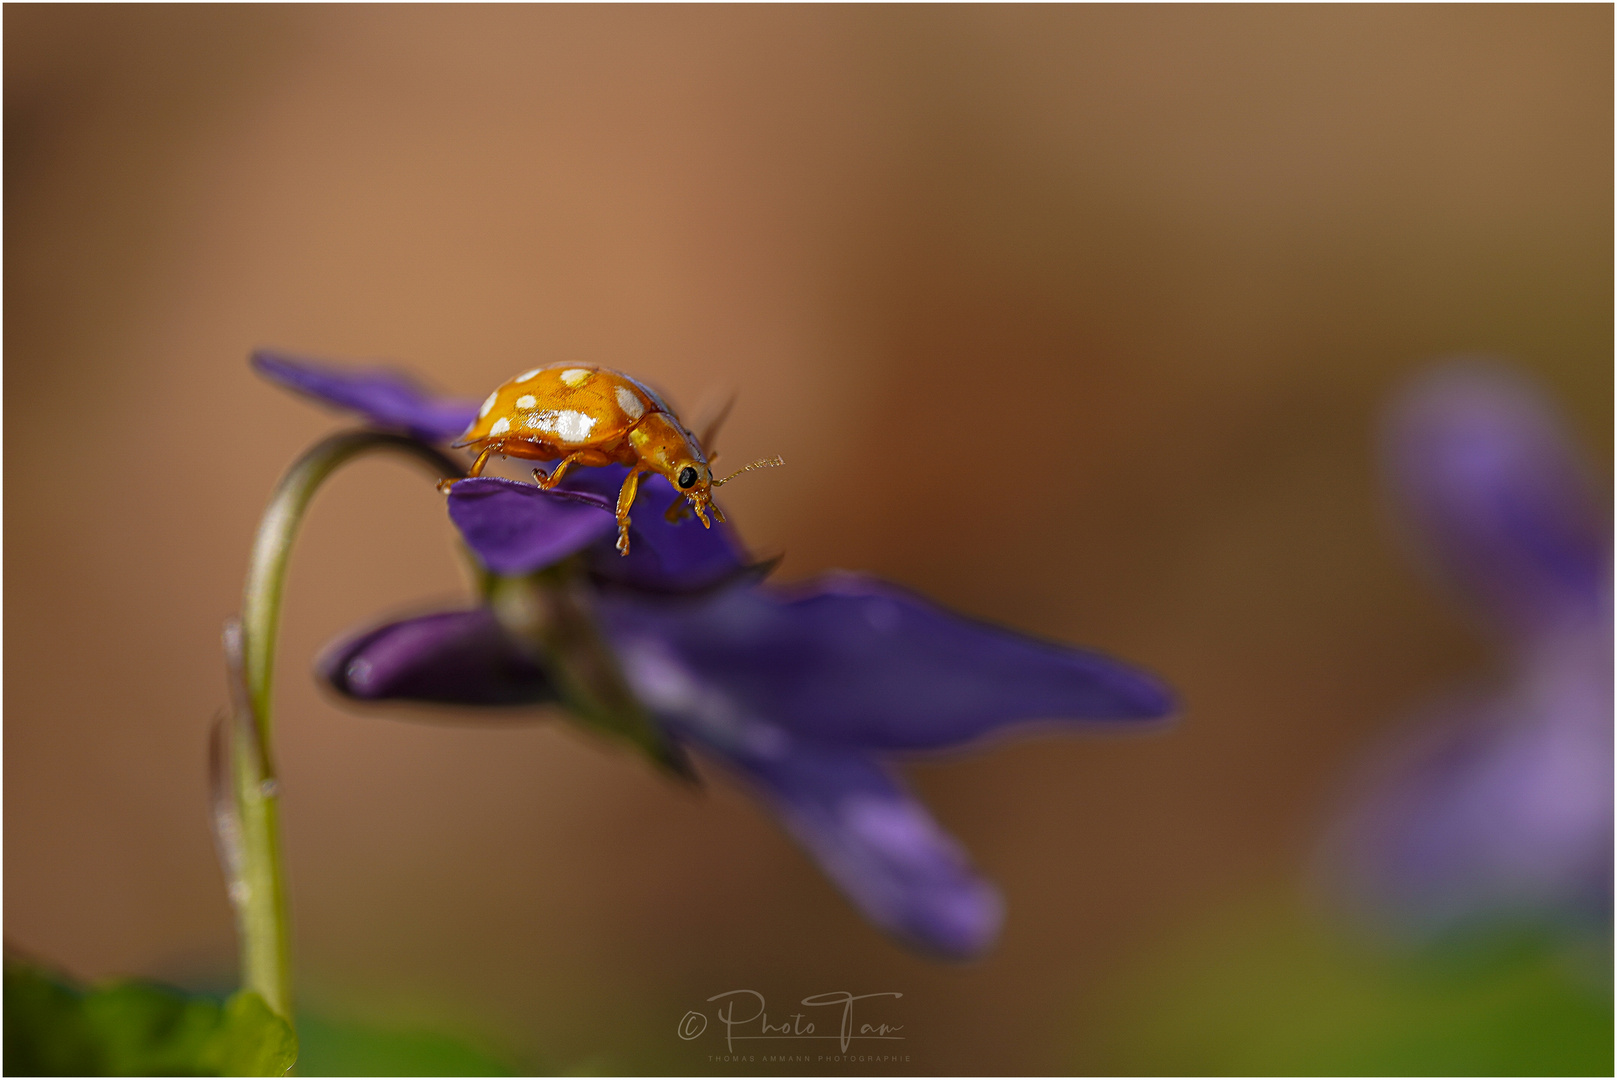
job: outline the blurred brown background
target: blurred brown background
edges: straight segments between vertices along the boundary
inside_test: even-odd
[[[306,675],[315,650],[351,625],[467,590],[438,494],[406,467],[372,462],[343,473],[319,499],[294,562],[283,641],[278,720],[302,1000],[328,1014],[433,1025],[491,1040],[535,1067],[709,1072],[716,1043],[675,1039],[678,1017],[719,991],[751,986],[781,1005],[822,990],[903,991],[911,1072],[1018,1072],[1068,1069],[1087,1011],[1131,956],[1232,897],[1294,879],[1348,766],[1425,691],[1486,666],[1486,652],[1387,543],[1368,444],[1378,402],[1423,360],[1474,349],[1515,357],[1558,397],[1602,470],[1612,442],[1612,11],[1608,6],[1355,8],[118,8],[5,7],[5,935],[87,977],[127,971],[205,983],[233,965],[232,925],[204,819],[203,733],[225,696],[218,645],[263,500],[282,467],[337,420],[253,378],[245,357],[258,344],[336,358],[393,358],[468,398],[533,364],[577,359],[641,373],[689,409],[739,390],[724,446],[737,459],[782,453],[791,466],[728,488],[732,517],[789,579],[837,566],[884,574],[968,612],[1115,653],[1165,674],[1189,705],[1181,726],[1160,736],[1045,738],[912,770],[917,785],[1009,900],[1004,940],[981,964],[942,967],[904,953],[862,922],[763,814],[720,778],[696,798],[567,729],[432,726],[337,706]],[[956,440],[960,422],[1006,432],[1002,445]]]

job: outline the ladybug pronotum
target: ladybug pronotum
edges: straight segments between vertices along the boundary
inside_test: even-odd
[[[453,445],[478,452],[467,477],[478,477],[492,454],[540,461],[561,460],[548,475],[536,469],[532,473],[541,490],[553,488],[571,466],[629,465],[617,502],[618,552],[628,555],[630,514],[642,472],[655,472],[666,476],[681,494],[666,512],[670,521],[683,515],[687,501],[705,527],[710,527],[708,509],[719,522],[726,519],[712,500],[711,489],[755,468],[783,464],[779,458],[755,462],[723,479],[714,479],[703,447],[655,391],[628,375],[610,369],[581,365],[558,365],[526,371],[497,388],[482,404],[477,418]]]

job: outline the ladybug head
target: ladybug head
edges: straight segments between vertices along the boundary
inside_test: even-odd
[[[707,511],[710,507],[718,521],[724,521],[722,513],[711,502],[711,488],[714,482],[711,471],[705,461],[689,459],[678,462],[675,469],[670,471],[669,478],[686,498],[705,528],[709,523]]]
[[[774,458],[755,461],[720,479],[713,479],[705,464],[700,468],[700,476],[693,484],[689,497],[697,514],[706,525],[707,519],[703,511],[711,504],[711,489],[718,487],[743,474],[757,469],[777,467],[784,464],[784,460],[778,456]],[[725,518],[717,506],[713,504],[712,508],[716,519],[722,522]]]

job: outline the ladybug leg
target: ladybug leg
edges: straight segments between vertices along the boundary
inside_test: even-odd
[[[563,458],[551,472],[547,475],[536,469],[532,470],[534,477],[541,490],[550,490],[561,480],[564,474],[571,465],[585,456],[586,451],[580,450],[572,453]]]
[[[469,469],[467,475],[468,479],[480,476],[482,471],[491,455],[497,452],[503,452],[504,442],[489,443],[479,454]]]
[[[466,478],[479,477],[488,460],[493,453],[503,451],[504,442],[489,444],[483,448],[468,470]],[[437,485],[439,492],[447,493],[457,480],[445,479]]]
[[[640,474],[639,470],[632,470],[625,479],[619,494],[616,509],[616,516],[619,532],[619,536],[616,547],[620,554],[626,556],[629,552],[629,531],[630,521],[629,512],[637,493]]]
[[[683,493],[678,493],[665,513],[665,520],[672,524],[676,524],[685,518],[689,512],[688,501]]]

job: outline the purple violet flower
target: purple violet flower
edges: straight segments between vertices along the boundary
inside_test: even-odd
[[[617,555],[612,507],[622,468],[575,470],[553,491],[494,477],[459,481],[448,495],[450,517],[485,570],[510,580],[541,572],[576,555],[588,573],[591,608],[630,688],[668,740],[703,752],[752,789],[868,920],[909,943],[946,957],[971,957],[992,945],[1002,920],[1001,898],[893,772],[889,758],[974,745],[1011,727],[1035,722],[1144,721],[1169,716],[1176,704],[1163,683],[1120,662],[952,614],[904,590],[858,574],[833,574],[792,586],[765,585],[730,526],[667,521],[659,510],[675,493],[660,476],[643,481],[630,556]],[[320,674],[341,694],[364,701],[401,700],[478,705],[541,704],[563,696],[534,649],[487,605],[384,624],[335,645],[319,661]],[[398,376],[283,361],[260,353],[254,363],[268,377],[389,426],[444,441],[460,432],[445,420],[457,408],[438,402]]]
[[[378,428],[403,430],[427,442],[447,442],[464,431],[477,414],[477,401],[459,401],[438,397],[410,377],[391,368],[337,369],[323,363],[259,349],[251,355],[251,365],[263,376],[310,398],[362,415]]]
[[[1593,485],[1557,414],[1531,387],[1505,371],[1462,361],[1435,370],[1409,388],[1391,410],[1384,436],[1384,465],[1394,504],[1419,557],[1471,611],[1504,651],[1505,675],[1499,686],[1458,695],[1385,752],[1359,801],[1339,824],[1328,848],[1333,875],[1358,907],[1424,931],[1439,931],[1486,917],[1555,917],[1611,924],[1613,893],[1613,769],[1612,568],[1610,526],[1596,499]]]

